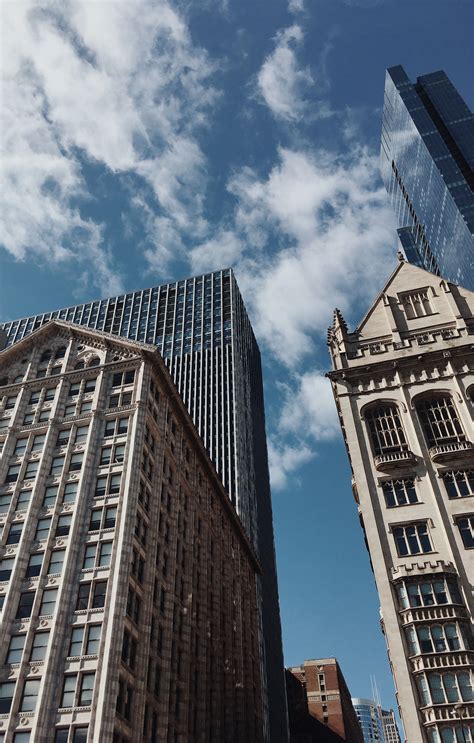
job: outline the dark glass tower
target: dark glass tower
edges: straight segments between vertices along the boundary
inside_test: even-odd
[[[269,479],[260,352],[232,269],[227,269],[198,277],[9,322],[2,326],[11,345],[54,317],[158,346],[230,497],[257,552],[262,566],[261,592],[262,638],[266,686],[263,697],[268,699],[268,738],[272,743],[287,742],[286,698]]]
[[[474,116],[444,72],[439,71],[418,78],[416,84],[411,83],[402,66],[396,66],[386,71],[381,150],[381,168],[382,176],[396,213],[399,226],[398,234],[408,260],[414,264],[440,275],[469,289],[474,290]]]

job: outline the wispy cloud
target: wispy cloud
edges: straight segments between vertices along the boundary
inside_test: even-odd
[[[166,0],[139,0],[133,3],[59,3],[26,1],[2,6],[4,51],[3,193],[9,196],[3,203],[1,240],[4,247],[20,261],[28,255],[50,261],[90,261],[92,279],[104,292],[120,286],[120,279],[103,238],[103,227],[82,216],[89,196],[85,182],[84,163],[99,164],[113,174],[134,173],[150,186],[156,212],[178,232],[202,220],[202,181],[205,177],[204,159],[195,133],[207,123],[207,115],[216,97],[210,79],[214,69],[205,52],[194,46],[184,21]]]
[[[299,25],[295,24],[277,33],[274,49],[265,60],[258,74],[257,82],[259,91],[266,104],[277,118],[296,121],[300,119],[307,112],[309,92],[313,84],[313,79],[309,67],[300,67],[296,51],[303,41],[303,31]]]

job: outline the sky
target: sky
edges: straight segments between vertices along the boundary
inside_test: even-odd
[[[325,372],[330,368],[325,336],[336,305],[354,328],[396,264],[397,243],[394,218],[379,176],[378,161],[385,67],[403,63],[410,78],[443,68],[472,107],[472,34],[474,10],[471,0],[199,0],[193,3],[167,0],[2,1],[1,5],[2,85],[0,244],[0,322],[233,265],[262,351],[285,663],[293,666],[308,658],[337,656],[353,696],[372,696],[371,677],[375,676],[383,705],[396,706],[379,619],[379,605],[351,491],[349,469]]]

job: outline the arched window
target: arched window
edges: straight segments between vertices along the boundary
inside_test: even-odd
[[[46,349],[42,354],[40,358],[40,362],[45,362],[50,360],[52,355],[52,353],[51,349]]]
[[[89,360],[88,365],[90,367],[94,367],[99,365],[100,364],[100,360],[99,357],[95,356]]]
[[[61,346],[56,349],[56,350],[54,358],[56,359],[60,359],[64,358],[66,352],[66,348],[65,346]]]
[[[76,370],[83,369],[85,365],[84,362],[84,360],[80,360],[75,364],[74,369]]]
[[[365,414],[371,436],[373,448],[376,455],[393,453],[408,449],[406,439],[402,425],[398,406],[392,403],[383,403],[369,408]]]
[[[428,447],[464,441],[465,437],[453,399],[450,394],[445,393],[441,393],[428,397],[424,397],[416,402],[416,409],[421,422]]]

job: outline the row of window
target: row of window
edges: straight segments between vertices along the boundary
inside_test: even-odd
[[[399,478],[401,479],[383,481],[381,485],[384,495],[387,507],[389,508],[411,504],[419,502],[415,486],[415,482],[413,478]],[[461,498],[474,495],[474,470],[462,470],[460,471],[446,471],[441,474],[449,499]]]
[[[394,526],[392,529],[398,556],[401,557],[420,554],[429,553],[434,551],[431,537],[427,521],[418,521],[420,522]],[[474,516],[465,516],[456,518],[456,521],[465,549],[474,549]]]
[[[68,393],[68,399],[73,398],[72,402],[67,402],[64,411],[64,418],[78,414],[84,414],[92,410],[92,399],[89,399],[89,394],[95,391],[96,383],[96,378],[70,383]],[[34,423],[45,422],[49,420],[51,413],[51,407],[42,408],[43,404],[54,400],[57,387],[50,387],[31,391],[28,404],[23,420],[23,425],[30,425]],[[117,389],[133,384],[135,377],[135,369],[116,373],[112,376],[112,393],[109,398],[109,408],[113,408],[127,405],[132,402],[132,391]],[[4,412],[14,409],[18,395],[12,395],[5,398],[3,408]],[[1,418],[0,423],[0,432],[8,427],[10,423],[10,418]],[[38,376],[45,376],[47,370],[43,370],[44,374]],[[54,373],[59,374],[61,367]],[[87,399],[83,399],[84,395],[88,395]]]
[[[453,398],[450,394],[440,392],[429,397],[424,395],[414,403],[428,447],[430,447],[462,441],[466,439]],[[378,403],[366,409],[364,416],[367,422],[375,456],[408,450],[408,445],[401,419],[399,408],[395,403]]]
[[[455,652],[461,650],[469,650],[474,649],[471,633],[467,625],[456,623],[448,623],[441,625],[437,625],[410,627],[406,629],[406,632],[409,655],[425,654],[445,652]]]
[[[472,680],[470,671],[460,671],[458,672],[434,673],[423,674],[417,677],[417,682],[421,700],[422,706],[433,704],[445,704],[463,702],[473,702]]]

